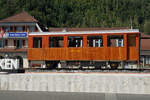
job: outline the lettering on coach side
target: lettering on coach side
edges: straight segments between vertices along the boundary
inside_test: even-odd
[[[19,65],[18,59],[0,59],[0,68],[3,69],[7,70],[7,69],[11,70],[12,69],[18,69],[19,68],[18,64]]]

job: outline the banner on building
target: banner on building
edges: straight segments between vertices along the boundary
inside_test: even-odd
[[[0,59],[0,68],[4,70],[5,69],[6,70],[7,69],[11,70],[14,69],[18,69],[19,67],[19,63],[18,59]]]

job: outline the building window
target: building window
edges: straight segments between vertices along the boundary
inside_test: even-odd
[[[35,30],[35,26],[29,26],[29,30],[30,32],[34,32]]]
[[[110,35],[109,37],[108,35],[107,45],[110,47],[123,47],[124,43],[123,45],[124,40],[123,39],[123,35]]]
[[[16,40],[14,40],[14,46],[16,46]]]
[[[9,27],[4,27],[4,31],[6,32],[10,32],[10,27],[8,26]]]
[[[103,37],[101,36],[88,36],[87,39],[87,46],[90,47],[102,47],[103,45]]]
[[[18,33],[19,32],[23,31],[23,27],[22,26],[18,26],[17,29]]]
[[[150,56],[145,56],[143,57],[144,61],[143,63],[147,65],[150,65]],[[142,58],[142,57],[141,56],[141,58]]]
[[[26,44],[25,42],[27,41],[23,40],[23,46],[27,45]]]
[[[49,37],[49,47],[64,47],[64,38],[62,37]]]
[[[23,40],[14,40],[14,47],[15,45],[17,49],[22,48],[23,44]]]
[[[4,40],[0,40],[0,48],[4,48]]]
[[[68,47],[82,47],[83,45],[83,37],[81,36],[69,36],[68,39]]]
[[[33,40],[33,48],[42,48],[42,37],[34,37]]]
[[[8,40],[5,40],[5,46],[8,46]]]

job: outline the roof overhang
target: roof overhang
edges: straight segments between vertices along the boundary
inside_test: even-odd
[[[106,30],[92,31],[80,31],[66,32],[32,32],[28,35],[68,35],[77,34],[75,35],[80,34],[109,34],[113,33],[111,34],[115,33],[113,34],[120,33],[118,34],[131,33],[139,33],[139,30],[137,29],[125,29],[121,30]]]
[[[12,22],[2,23],[1,21],[0,26],[21,26],[28,25],[26,26],[31,25],[31,26],[34,25],[35,27],[36,23],[37,22]]]

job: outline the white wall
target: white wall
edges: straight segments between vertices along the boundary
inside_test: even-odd
[[[0,90],[13,90],[32,91],[44,91],[67,92],[94,92],[98,93],[102,92],[109,93],[127,93],[146,94],[150,94],[150,74],[117,74],[109,73],[111,74],[101,73],[97,74],[95,73],[91,74],[73,73],[57,73],[37,74],[33,74],[30,73],[26,74],[14,74],[4,75],[0,75]]]

